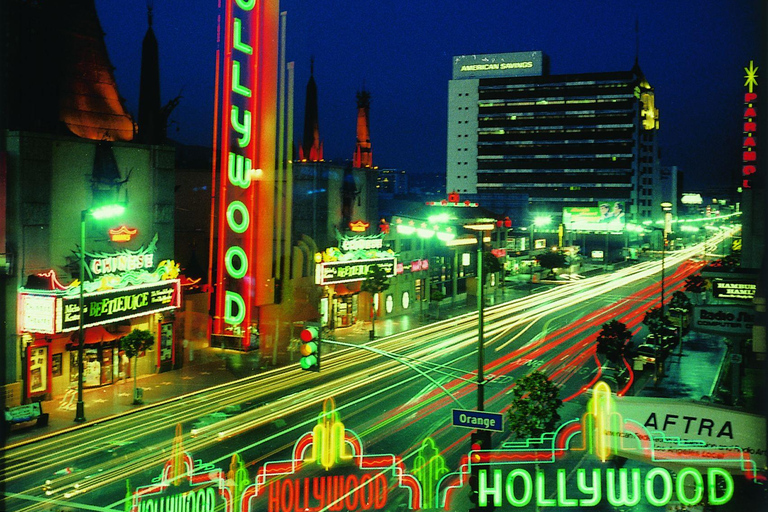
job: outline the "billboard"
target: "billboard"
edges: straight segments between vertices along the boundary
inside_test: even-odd
[[[719,279],[712,282],[713,286],[712,292],[714,297],[720,299],[730,299],[752,301],[755,295],[757,286],[755,282],[742,281],[738,280],[730,280],[728,281]]]
[[[512,53],[454,56],[453,61],[453,79],[498,77],[521,76],[541,76],[543,72],[543,55],[541,51],[532,51],[528,52],[518,52]]]
[[[563,223],[568,230],[575,231],[623,231],[626,223],[625,214],[625,206],[623,202],[613,201],[608,202],[601,202],[594,206],[572,207],[567,207],[563,208]]]
[[[741,306],[727,305],[707,305],[694,307],[693,328],[696,331],[716,334],[737,336],[751,336],[753,327],[755,315],[753,308]]]
[[[683,440],[700,442],[707,447],[737,451],[749,454],[758,467],[766,467],[766,418],[758,415],[746,413],[723,407],[667,398],[627,397],[616,398],[616,410],[623,418],[632,418],[646,428],[663,433],[665,439]],[[667,446],[661,442],[657,446],[661,448]],[[666,443],[671,445],[673,441]]]

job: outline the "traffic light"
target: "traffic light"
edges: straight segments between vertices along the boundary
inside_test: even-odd
[[[470,491],[469,500],[474,505],[469,512],[492,512],[495,508],[489,503],[482,506],[479,503],[479,472],[481,468],[486,470],[486,475],[489,471],[488,464],[480,465],[485,459],[481,451],[491,450],[491,436],[492,432],[487,430],[476,430],[471,434],[470,459],[471,468],[469,477]]]
[[[300,332],[300,338],[302,343],[299,350],[301,355],[300,364],[302,370],[320,372],[320,356],[321,340],[319,335],[320,331],[319,326],[313,325],[309,325]]]

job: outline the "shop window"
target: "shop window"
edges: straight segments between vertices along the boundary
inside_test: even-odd
[[[393,295],[389,293],[386,297],[385,302],[385,308],[387,314],[392,313],[394,301]]]
[[[410,296],[408,291],[404,291],[402,294],[401,300],[401,304],[403,309],[408,309],[408,308],[410,304]]]

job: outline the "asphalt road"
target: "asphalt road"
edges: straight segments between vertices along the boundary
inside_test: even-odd
[[[430,438],[450,468],[456,468],[468,450],[470,430],[451,426],[451,408],[474,409],[477,404],[477,314],[468,314],[357,347],[324,353],[322,373],[303,372],[296,367],[283,368],[212,389],[173,402],[5,451],[5,510],[125,510],[126,491],[153,482],[179,446],[194,459],[226,471],[236,453],[244,463],[251,483],[266,461],[291,460],[298,439],[332,417],[348,431],[355,432],[366,454],[392,454],[401,458],[406,469],[412,469],[424,441]],[[567,402],[560,415],[569,418],[583,409],[585,391],[601,377],[602,369],[593,344],[602,323],[618,318],[638,333],[646,310],[659,304],[659,262],[649,262],[607,275],[564,284],[547,291],[487,309],[485,319],[485,410],[503,413],[509,407],[510,391],[517,379],[538,368],[561,387],[561,398]],[[667,255],[666,298],[681,287],[686,277],[701,266],[688,260],[697,252],[693,249]],[[407,495],[395,493],[387,506],[406,506]],[[503,441],[507,433],[494,435],[494,443]]]

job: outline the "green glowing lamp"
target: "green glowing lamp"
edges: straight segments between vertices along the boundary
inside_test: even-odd
[[[118,204],[108,204],[92,209],[91,214],[94,218],[99,220],[104,219],[112,218],[123,214],[125,210],[125,206]]]

